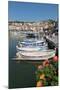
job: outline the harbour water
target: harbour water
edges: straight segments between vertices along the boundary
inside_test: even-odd
[[[11,59],[14,58],[16,55],[16,51],[17,53],[16,49],[16,45],[18,44],[19,39],[23,39],[21,38],[20,37],[20,33],[16,31],[17,32],[11,31],[9,31],[9,88],[19,88],[32,87],[36,87],[36,77],[35,73],[36,69],[35,65],[32,63],[30,63],[25,61],[21,62],[16,60]],[[55,48],[54,43],[53,45],[51,41],[47,41],[50,49],[51,49]]]
[[[15,57],[16,53],[16,48],[17,42],[16,33],[12,32],[10,33],[9,31],[9,88],[20,88],[24,87],[22,88],[29,87],[35,87],[36,86],[36,82],[35,78],[36,80],[35,75],[35,69],[36,69],[34,65],[31,63],[23,62],[19,62],[11,59],[14,57]]]

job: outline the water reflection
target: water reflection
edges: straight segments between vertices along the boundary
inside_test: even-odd
[[[9,88],[20,88],[24,87],[22,88],[27,87],[35,87],[36,83],[35,76],[35,72],[34,72],[36,68],[35,67],[33,64],[24,62],[20,62],[18,63],[14,60],[11,59],[16,56],[16,47],[18,40],[19,34],[16,34],[16,32],[13,32],[9,31]]]

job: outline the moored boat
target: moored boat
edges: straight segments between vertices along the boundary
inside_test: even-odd
[[[21,51],[16,53],[17,57],[24,60],[42,60],[51,58],[55,56],[55,50],[47,50],[43,51],[34,51],[30,52],[32,51],[28,52],[30,51],[24,51],[26,52]]]
[[[46,42],[43,40],[26,40],[22,42],[19,42],[19,45],[16,46],[18,52],[19,51],[34,51],[47,50],[48,46]]]
[[[22,60],[41,60],[48,59],[54,57],[56,52],[54,51],[56,50],[50,50],[48,49],[48,45],[44,38],[40,39],[33,38],[35,39],[26,39],[22,41],[19,41],[17,47],[16,45],[17,53],[16,54],[17,58],[21,59]]]

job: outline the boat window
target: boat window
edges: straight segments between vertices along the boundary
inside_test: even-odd
[[[35,35],[33,34],[27,34],[26,38],[35,38]]]

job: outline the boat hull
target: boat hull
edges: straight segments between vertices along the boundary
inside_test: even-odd
[[[42,60],[49,59],[55,56],[55,50],[46,50],[48,51],[43,51],[31,52],[17,52],[16,55],[19,59],[24,60]]]
[[[47,46],[43,46],[39,47],[38,46],[34,47],[20,47],[16,46],[18,52],[19,51],[34,51],[45,50],[47,49]]]

